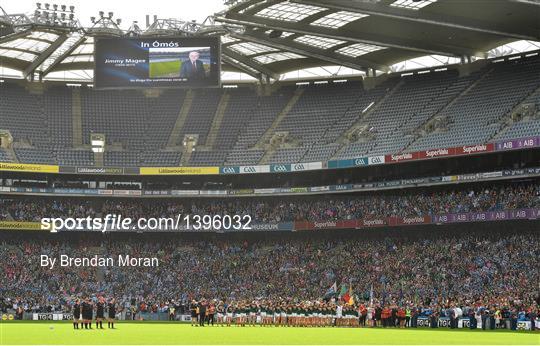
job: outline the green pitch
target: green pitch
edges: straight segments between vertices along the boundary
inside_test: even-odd
[[[538,345],[540,341],[540,334],[531,332],[450,330],[446,329],[395,329],[325,328],[258,327],[192,327],[188,324],[170,323],[126,323],[116,323],[116,329],[92,330],[73,330],[72,324],[59,322],[9,322],[0,324],[0,345],[22,344],[59,345],[101,345],[105,344],[124,345],[150,345],[154,344],[175,345],[190,344],[249,345],[325,345],[382,344],[403,345],[418,344],[441,345],[459,344],[468,345],[502,344],[509,345]]]
[[[179,77],[181,65],[181,61],[177,60],[178,61],[171,61],[151,62],[149,65],[149,78],[172,77]]]

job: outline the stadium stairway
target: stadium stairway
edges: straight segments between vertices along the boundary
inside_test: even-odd
[[[190,162],[193,152],[193,148],[190,143],[186,146],[183,146],[182,154],[181,156],[179,165],[182,166],[187,166],[188,162]]]
[[[351,125],[350,129],[354,129],[361,125],[365,118],[369,116],[373,112],[378,109],[380,105],[384,104],[386,100],[388,100],[404,83],[403,79],[397,83],[381,98],[375,103],[364,113],[360,114],[358,119],[355,123]],[[349,142],[348,137],[350,130],[344,132],[338,137],[337,142],[340,146],[335,152],[329,160],[335,159],[340,155],[342,151],[346,149]]]
[[[4,151],[6,156],[9,161],[14,163],[18,163],[20,162],[14,150],[13,151],[13,147],[8,147],[10,148],[4,148]]]
[[[278,115],[274,120],[270,126],[255,145],[255,149],[262,149],[267,150],[268,143],[274,132],[281,122],[287,115],[302,96],[305,90],[304,88],[299,88],[295,90],[293,95]]]
[[[97,167],[104,167],[104,153],[102,152],[93,152],[94,164]]]
[[[225,90],[221,97],[210,129],[208,135],[206,139],[205,147],[210,151],[213,147],[215,142],[221,126],[224,116],[226,110],[229,102],[230,96]]]
[[[513,119],[514,114],[518,112],[524,105],[534,103],[534,101],[540,99],[540,86],[529,94],[521,101],[509,112],[503,116],[496,122],[500,124],[500,128],[489,138],[488,142],[496,139],[500,140],[505,138],[505,134],[511,130],[514,125],[520,122],[525,119]],[[523,137],[518,135],[517,137]]]
[[[265,151],[263,155],[258,163],[260,165],[264,165],[268,164],[271,158],[273,157],[277,150],[277,148],[270,146],[265,150]]]
[[[169,150],[178,149],[179,141],[181,140],[180,136],[181,132],[191,108],[194,96],[194,93],[192,89],[188,89],[181,108],[167,144],[167,149]]]
[[[72,91],[72,131],[73,145],[76,149],[82,147],[83,143],[82,132],[83,134],[82,123],[82,114],[81,97],[81,93],[79,88],[73,88]]]
[[[279,145],[277,146],[271,143],[269,143],[266,148],[264,153],[261,158],[259,162],[259,164],[268,164],[271,159],[279,148]],[[272,142],[272,140],[269,141]]]
[[[471,78],[471,82],[467,87],[463,89],[459,92],[442,108],[437,112],[427,119],[417,128],[413,138],[400,152],[405,152],[417,141],[422,137],[422,133],[420,130],[424,128],[434,119],[443,114],[456,102],[465,95],[488,76],[490,75],[494,68],[490,68],[479,76],[475,78]],[[454,84],[454,85],[458,84],[459,80]],[[470,74],[474,76],[474,72]]]
[[[15,221],[14,219],[8,210],[3,211],[4,215],[3,215],[6,221]]]

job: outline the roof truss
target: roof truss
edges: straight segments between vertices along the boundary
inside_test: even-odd
[[[486,22],[471,21],[464,18],[460,18],[443,15],[427,11],[414,11],[386,5],[385,3],[377,3],[366,1],[334,0],[291,0],[294,2],[326,7],[336,10],[342,10],[354,12],[359,12],[375,16],[381,16],[404,20],[436,26],[440,26],[469,31],[495,35],[522,40],[538,40],[540,35],[535,36],[518,29],[510,31],[502,31],[491,24]],[[531,1],[514,1],[526,4],[538,6],[539,2],[534,3]]]
[[[406,39],[400,38],[394,38],[383,35],[370,33],[364,33],[360,36],[352,31],[344,28],[339,31],[321,26],[310,25],[303,21],[295,23],[287,22],[271,19],[256,17],[249,15],[230,12],[223,16],[217,17],[216,20],[228,23],[235,24],[244,25],[248,27],[255,27],[292,32],[300,34],[313,35],[329,38],[347,41],[353,43],[362,43],[400,49],[417,52],[428,55],[431,54],[451,56],[468,56],[473,55],[477,52],[471,49],[448,44],[428,42],[411,38]],[[311,22],[330,14],[329,11],[324,11],[308,18]]]
[[[48,58],[56,49],[62,45],[67,38],[68,35],[62,34],[46,49],[35,59],[29,65],[23,72],[24,79],[34,72],[36,68]]]
[[[263,65],[253,60],[248,57],[234,51],[227,47],[222,47],[222,54],[233,59],[238,61],[260,72],[265,75],[275,79],[279,79],[279,73],[278,73]]]
[[[250,67],[236,61],[236,60],[225,55],[222,55],[222,60],[226,63],[243,72],[257,79],[261,79],[262,74],[255,70]]]
[[[338,54],[330,50],[326,50],[298,43],[289,38],[286,40],[269,38],[264,32],[249,30],[242,34],[231,34],[231,36],[245,40],[253,41],[259,43],[285,51],[293,52],[305,56],[314,58],[334,64],[346,66],[358,70],[362,71],[367,68],[371,68],[383,71],[387,71],[389,70],[388,66],[371,61],[359,58],[353,58]],[[335,49],[339,49],[342,45],[338,45],[332,48]]]
[[[87,38],[83,35],[67,50],[56,58],[43,72],[44,76],[51,72],[56,66],[72,53],[82,44],[86,42]]]

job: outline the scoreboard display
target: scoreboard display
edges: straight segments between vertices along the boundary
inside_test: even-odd
[[[143,38],[96,38],[95,42],[94,59],[95,64],[94,75],[94,88],[150,88],[201,87],[220,87],[220,37],[145,37]]]

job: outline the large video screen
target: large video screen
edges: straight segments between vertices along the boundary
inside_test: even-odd
[[[95,53],[94,87],[99,88],[148,88],[155,87],[159,88],[178,87],[215,87],[220,85],[220,41],[218,37],[200,37],[150,38],[97,38],[95,44]]]

